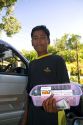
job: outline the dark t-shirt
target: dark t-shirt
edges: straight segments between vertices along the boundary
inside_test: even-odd
[[[29,68],[29,82],[27,88],[28,94],[32,88],[37,85],[44,84],[53,84],[64,83],[68,83],[69,81],[69,79],[65,63],[62,57],[61,57],[57,55],[56,56],[52,55],[48,55],[48,56],[38,59],[35,60],[30,63]],[[44,111],[43,107],[38,107],[34,106],[32,101],[30,97],[29,98],[29,114],[28,125],[47,125],[45,124],[50,125],[58,125],[58,113],[48,113]]]

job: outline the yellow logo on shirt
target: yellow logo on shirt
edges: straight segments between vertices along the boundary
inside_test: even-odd
[[[51,69],[48,67],[47,67],[43,70],[46,72],[51,72]]]

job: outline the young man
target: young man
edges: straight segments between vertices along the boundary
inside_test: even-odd
[[[29,93],[32,88],[37,85],[42,84],[53,84],[64,83],[68,83],[69,81],[69,79],[66,66],[64,61],[63,58],[57,55],[53,55],[48,53],[48,46],[50,43],[50,33],[48,29],[44,25],[40,25],[33,28],[31,34],[32,41],[32,45],[36,51],[38,55],[38,58],[30,63],[29,68],[29,81],[27,89],[28,93]],[[28,121],[27,125],[58,125],[58,111],[56,105],[56,100],[52,97],[54,96],[51,96],[43,102],[42,107],[38,107],[34,106],[34,105],[31,98],[29,96],[28,103]]]

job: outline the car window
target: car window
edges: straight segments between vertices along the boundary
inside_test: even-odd
[[[9,47],[4,44],[0,44],[0,71],[1,73],[12,74],[16,74],[16,75],[18,74],[22,75],[27,74],[27,68],[25,64],[22,59],[19,58],[21,57],[16,54],[18,53],[14,53],[16,52]]]

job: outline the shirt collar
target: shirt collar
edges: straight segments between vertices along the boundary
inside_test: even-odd
[[[44,54],[44,55],[38,57],[37,59],[40,59],[46,57],[53,54],[49,53],[48,54]]]

